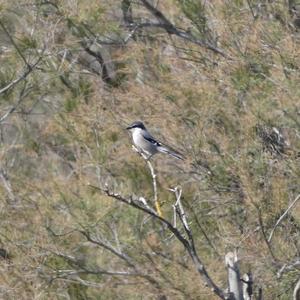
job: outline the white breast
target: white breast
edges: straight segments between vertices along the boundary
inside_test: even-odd
[[[152,155],[158,152],[157,149],[157,147],[148,141],[144,139],[143,134],[142,135],[143,130],[139,128],[133,128],[132,131],[132,136],[134,145],[141,151],[148,155]]]

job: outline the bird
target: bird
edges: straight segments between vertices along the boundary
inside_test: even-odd
[[[141,121],[135,121],[125,129],[129,130],[131,132],[132,136],[133,143],[139,152],[145,155],[147,160],[148,160],[154,155],[157,153],[164,153],[181,160],[185,160],[184,159],[183,155],[173,150],[169,147],[165,145],[164,145],[153,137],[148,131],[145,126]]]

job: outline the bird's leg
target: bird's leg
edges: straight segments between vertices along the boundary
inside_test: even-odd
[[[149,156],[145,158],[146,160],[147,161],[148,161],[152,158],[153,154],[150,154]]]

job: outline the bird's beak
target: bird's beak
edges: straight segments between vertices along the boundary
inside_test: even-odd
[[[126,126],[126,130],[128,130],[132,129],[132,126],[128,126],[127,128]]]

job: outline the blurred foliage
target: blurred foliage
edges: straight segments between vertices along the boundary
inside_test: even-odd
[[[158,193],[164,217],[173,223],[175,198],[169,189],[179,185],[184,189],[182,199],[200,256],[213,280],[224,289],[227,283],[223,256],[229,251],[238,250],[242,272],[253,271],[255,293],[262,287],[265,299],[290,299],[295,283],[299,277],[299,266],[290,267],[300,256],[300,207],[298,202],[276,228],[269,247],[266,241],[275,224],[299,194],[300,114],[299,97],[300,75],[299,28],[295,28],[286,1],[219,1],[175,0],[159,1],[157,7],[170,21],[193,37],[217,46],[229,56],[224,57],[196,44],[167,33],[161,28],[147,26],[139,29],[123,21],[122,1],[70,1],[3,1],[0,6],[0,20],[6,30],[0,27],[0,91],[16,79],[22,79],[0,95],[0,247],[10,255],[0,260],[0,299],[216,299],[205,286],[184,249],[162,225],[133,208],[108,198],[88,185],[106,187],[129,198],[145,197],[152,205],[153,194],[152,179],[146,163],[131,147],[131,141],[125,127],[134,120],[143,120],[154,136],[182,151],[187,158],[183,163],[159,154],[153,158],[158,184]],[[138,24],[158,20],[138,1],[129,1],[132,20]],[[87,41],[101,45],[95,53],[89,53]],[[30,69],[39,56],[42,61]],[[120,258],[112,248],[125,255]],[[113,77],[105,80],[103,73]],[[132,273],[120,276],[117,272]]]

